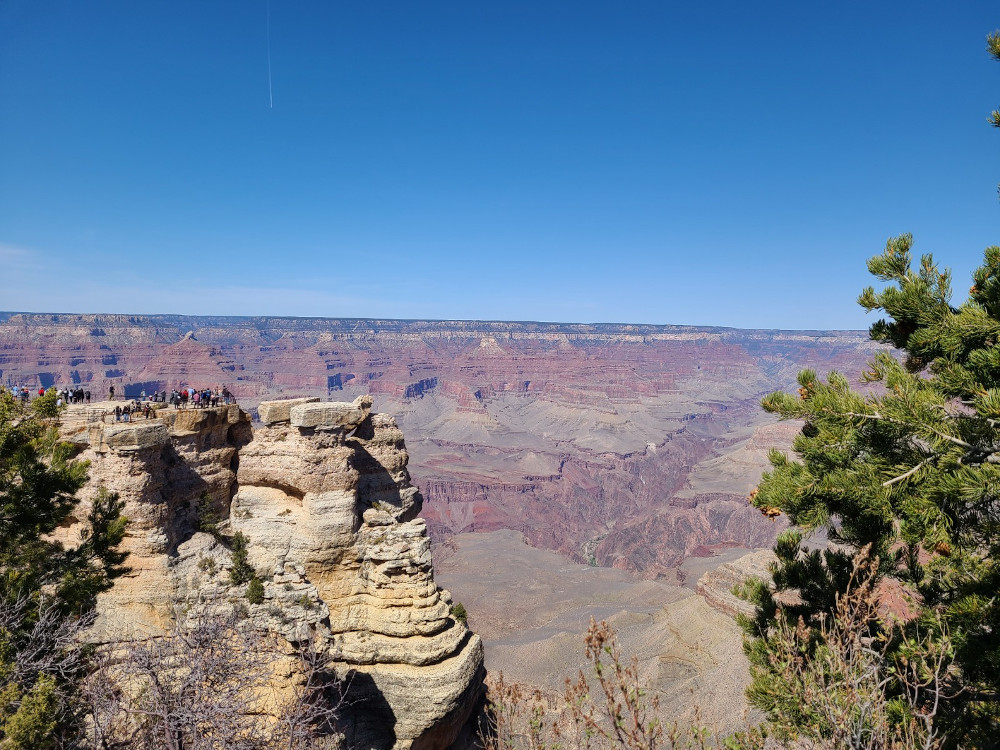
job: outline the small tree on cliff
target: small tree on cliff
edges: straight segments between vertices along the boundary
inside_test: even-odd
[[[51,538],[51,534],[68,519],[75,505],[74,494],[85,482],[87,464],[69,461],[73,448],[57,440],[57,429],[51,420],[24,408],[6,393],[0,394],[0,744],[5,750],[17,748],[44,748],[54,746],[57,738],[71,731],[76,718],[71,696],[85,661],[74,636],[93,608],[97,593],[109,588],[113,578],[123,573],[124,554],[116,550],[124,535],[125,519],[120,516],[122,505],[115,496],[102,492],[93,502],[78,546],[69,548]]]

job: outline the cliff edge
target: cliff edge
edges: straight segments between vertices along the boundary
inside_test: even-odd
[[[371,397],[362,396],[349,403],[320,402],[317,398],[262,402],[258,410],[263,425],[253,430],[248,416],[235,405],[196,410],[161,409],[154,419],[125,423],[107,423],[108,405],[73,407],[63,432],[83,448],[79,458],[91,461],[89,484],[81,492],[81,512],[101,489],[120,493],[129,522],[125,547],[131,572],[99,599],[95,636],[102,640],[157,636],[177,622],[238,609],[257,627],[282,635],[291,645],[308,641],[323,647],[330,668],[349,689],[343,726],[349,746],[425,750],[449,747],[472,716],[483,692],[483,649],[481,639],[451,615],[451,596],[435,584],[428,531],[419,514],[423,498],[410,482],[403,436],[392,417],[371,412]],[[232,583],[233,539],[245,538],[248,561],[264,586],[258,603],[247,600],[247,583]]]

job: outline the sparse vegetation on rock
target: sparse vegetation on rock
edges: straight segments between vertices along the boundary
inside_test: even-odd
[[[67,546],[51,537],[54,531],[68,520],[76,504],[74,493],[85,483],[87,463],[70,461],[71,447],[59,442],[45,402],[40,410],[27,409],[4,392],[0,394],[0,746],[7,750],[54,747],[72,737],[79,727],[78,682],[88,665],[76,637],[90,620],[97,594],[110,588],[113,579],[122,574],[125,555],[117,550],[126,529],[121,504],[115,495],[100,491],[91,503],[76,546]]]
[[[251,604],[261,604],[264,599],[264,587],[260,578],[255,575],[253,575],[248,585],[246,595],[247,601]]]
[[[241,532],[236,532],[230,540],[231,556],[230,581],[235,585],[247,584],[255,577],[255,573],[248,561],[248,538]]]
[[[198,499],[197,509],[197,520],[196,527],[198,531],[208,533],[214,536],[218,536],[218,524],[221,519],[218,513],[211,503],[211,500],[207,492],[202,492]]]
[[[334,724],[342,703],[342,686],[323,667],[323,659],[312,643],[305,642],[291,658],[276,637],[257,630],[238,617],[211,617],[185,630],[175,629],[160,638],[114,644],[97,650],[94,669],[82,691],[90,719],[83,745],[94,750],[145,750],[152,748],[167,750],[318,750],[339,747],[341,739]],[[275,691],[273,674],[291,670],[298,676],[290,690]]]

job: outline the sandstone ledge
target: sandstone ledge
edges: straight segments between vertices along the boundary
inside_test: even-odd
[[[96,424],[91,427],[88,436],[90,445],[103,452],[108,450],[127,451],[135,451],[168,445],[169,439],[168,429],[162,422],[139,422],[119,423],[111,425]]]
[[[293,427],[327,429],[340,429],[348,432],[358,427],[369,414],[373,402],[369,395],[360,396],[351,403],[337,402],[317,403],[303,403],[290,407],[290,422]]]

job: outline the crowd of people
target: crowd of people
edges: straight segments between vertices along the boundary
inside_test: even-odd
[[[170,394],[169,403],[177,408],[205,408],[235,403],[235,399],[226,387],[216,387],[212,389],[201,389],[185,388],[179,391],[175,390]],[[165,392],[161,395],[166,396]]]
[[[57,391],[57,405],[87,403],[91,403],[91,392],[82,388],[65,388]],[[14,398],[27,403],[32,394],[32,390],[26,386],[14,385],[9,385],[8,389]],[[45,387],[37,389],[37,396],[43,396],[46,391]]]
[[[57,406],[68,404],[90,403],[91,399],[91,391],[80,388],[65,388],[57,391]],[[26,386],[14,385],[8,385],[7,389],[11,394],[15,400],[20,400],[24,403],[27,403],[33,394],[33,390]],[[46,389],[42,387],[37,390],[37,396],[41,397],[46,393]],[[2,392],[2,387],[0,387],[0,392]]]
[[[154,415],[154,410],[150,401],[143,402],[133,401],[124,405],[116,405],[114,411],[114,422],[129,422],[141,415],[146,419],[151,419]]]
[[[176,389],[168,393],[164,391],[156,391],[149,395],[143,390],[139,397],[122,406],[116,405],[114,412],[115,421],[132,421],[140,416],[149,419],[153,417],[158,404],[167,404],[177,409],[198,408],[205,408],[235,403],[235,398],[227,388],[216,386],[215,388],[201,389],[190,388]],[[109,391],[111,399],[114,399],[113,386]]]
[[[91,391],[82,389],[64,389],[59,391],[59,396],[64,404],[90,403],[91,399]],[[39,395],[44,395],[44,389],[39,389]]]
[[[178,409],[195,408],[206,408],[235,403],[235,397],[225,386],[216,386],[212,388],[199,389],[188,387],[176,389],[169,393],[165,391],[157,391],[147,395],[146,391],[142,390],[138,399],[130,399],[131,403],[115,407],[116,421],[129,421],[134,414],[141,412],[148,416],[153,404],[168,404]],[[72,404],[91,404],[91,391],[81,388],[65,388],[58,390],[57,405]],[[13,397],[26,403],[32,396],[33,390],[21,385],[8,385],[7,388]],[[116,400],[115,385],[108,388],[108,398],[112,401]],[[46,388],[39,388],[36,395],[41,396],[46,393]]]

